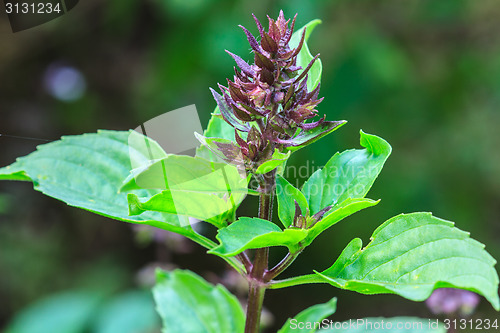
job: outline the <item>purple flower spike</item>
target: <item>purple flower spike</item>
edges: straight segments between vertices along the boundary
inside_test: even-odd
[[[269,25],[267,32],[260,21],[254,16],[260,38],[256,37],[244,27],[240,26],[247,38],[252,50],[254,63],[250,64],[237,55],[226,51],[236,61],[234,80],[227,80],[228,86],[219,86],[223,94],[212,91],[224,120],[237,130],[237,143],[246,159],[245,164],[250,171],[255,171],[275,150],[284,151],[289,147],[303,146],[330,132],[337,126],[336,122],[326,122],[324,118],[313,120],[318,114],[316,108],[323,99],[318,97],[320,86],[309,92],[307,85],[308,73],[319,55],[314,58],[305,69],[297,65],[297,57],[305,44],[305,28],[297,47],[292,49],[289,44],[295,27],[296,15],[290,25],[290,19],[285,19],[285,14],[281,10],[276,20],[268,17]],[[238,131],[249,133],[239,135]]]

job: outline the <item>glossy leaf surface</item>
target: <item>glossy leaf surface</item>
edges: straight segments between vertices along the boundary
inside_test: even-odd
[[[247,180],[240,173],[236,167],[228,164],[211,162],[201,158],[187,156],[169,155],[169,156],[150,165],[134,175],[135,182],[165,190],[151,197],[143,199],[134,194],[129,194],[128,198],[130,215],[138,215],[148,211],[161,212],[191,217],[211,222],[218,226],[223,226],[219,216],[229,211],[234,211],[245,197],[247,186]]]
[[[233,256],[238,254],[247,249],[252,249],[273,246],[286,246],[292,251],[296,249],[299,242],[306,237],[307,231],[303,229],[288,229],[282,230],[275,224],[269,221],[257,218],[242,217],[227,227],[219,230],[217,235],[220,245],[208,252],[214,254],[221,256]]]
[[[283,225],[287,228],[292,224],[295,214],[295,202],[297,202],[304,216],[308,209],[308,205],[306,199],[302,193],[285,179],[281,175],[277,175],[276,180],[276,188],[278,207],[278,214],[279,218]]]
[[[304,184],[302,190],[308,202],[312,215],[320,210],[329,205],[335,205],[349,198],[363,198],[367,193],[380,173],[384,164],[391,152],[391,146],[384,140],[374,135],[367,134],[361,131],[361,138],[360,143],[365,149],[348,150],[334,155],[321,170],[316,171]]]
[[[482,294],[498,311],[500,307],[498,295],[498,276],[494,266],[496,262],[484,249],[484,245],[470,238],[469,234],[454,227],[454,223],[434,217],[429,213],[414,213],[406,215],[402,214],[387,221],[374,231],[371,242],[363,249],[361,239],[355,239],[349,243],[335,263],[329,269],[317,274],[325,281],[337,287],[365,294],[394,293],[414,301],[422,301],[429,297],[434,289],[445,287],[464,289]]]
[[[135,216],[129,216],[128,212],[127,193],[119,192],[123,182],[130,174],[132,157],[135,165],[147,164],[149,160],[148,153],[135,146],[130,146],[128,142],[137,142],[148,140],[148,146],[155,151],[155,156],[159,156],[162,150],[157,143],[135,132],[122,131],[100,131],[96,133],[64,137],[58,141],[39,146],[36,151],[24,157],[18,158],[14,164],[0,169],[0,179],[7,180],[18,180],[24,178],[32,180],[35,189],[49,196],[65,202],[69,205],[125,222],[147,224],[184,235],[194,240],[201,239],[189,226],[182,223],[176,215],[156,212],[148,212]],[[153,196],[160,191],[152,189],[143,189],[132,192],[136,195],[143,197]],[[131,135],[137,136],[138,140],[129,140]]]

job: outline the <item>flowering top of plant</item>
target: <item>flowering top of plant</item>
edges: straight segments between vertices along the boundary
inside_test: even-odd
[[[310,92],[307,85],[309,71],[320,55],[314,56],[305,69],[297,65],[297,58],[303,47],[307,29],[303,29],[298,47],[291,48],[290,44],[295,24],[296,14],[289,27],[290,19],[286,20],[282,11],[276,20],[269,18],[269,29],[265,31],[260,21],[254,16],[260,37],[260,43],[245,27],[240,26],[246,35],[254,55],[254,63],[250,65],[240,57],[226,50],[236,61],[234,80],[227,80],[227,87],[219,85],[222,95],[211,89],[222,116],[226,122],[235,128],[235,135],[238,146],[217,143],[217,147],[226,158],[233,159],[241,151],[245,163],[249,169],[259,165],[273,154],[275,148],[282,151],[290,147],[299,147],[309,143],[333,130],[345,122],[325,121],[325,116],[316,121],[306,122],[318,115],[316,107],[323,99],[318,97],[320,86],[319,84]],[[246,133],[246,141],[243,135],[238,132]]]

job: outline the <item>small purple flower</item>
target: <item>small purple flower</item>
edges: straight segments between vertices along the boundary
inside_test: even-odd
[[[444,314],[448,315],[453,314],[459,314],[462,316],[468,316],[472,314],[479,303],[479,296],[475,293],[465,290],[449,288],[441,288],[434,291],[432,295],[426,300],[426,304],[431,311],[435,314]]]

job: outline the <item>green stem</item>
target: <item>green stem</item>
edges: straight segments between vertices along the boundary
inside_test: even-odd
[[[260,320],[265,292],[266,288],[264,278],[268,270],[268,265],[269,247],[261,248],[256,250],[254,262],[250,274],[248,274],[249,286],[249,292],[245,328],[245,333],[258,333],[260,328]],[[272,208],[274,196],[275,172],[273,171],[263,176],[263,181],[260,185],[261,193],[259,197],[259,218],[271,221],[272,217]]]
[[[321,283],[325,283],[325,280],[323,279],[319,276],[315,274],[308,274],[310,275],[306,275],[275,281],[271,281],[267,286],[268,289],[277,289],[289,287],[304,284]]]

